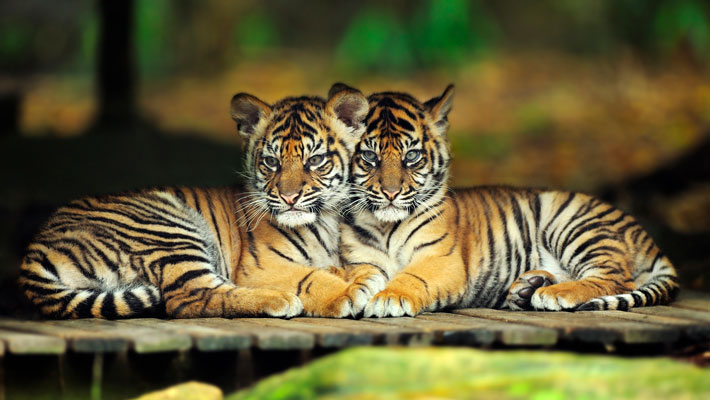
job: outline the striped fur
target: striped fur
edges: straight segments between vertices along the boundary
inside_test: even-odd
[[[231,113],[240,131],[247,139],[247,187],[245,191],[232,188],[172,188],[144,190],[125,194],[80,199],[60,208],[51,218],[30,245],[21,267],[20,283],[27,296],[46,315],[61,318],[99,317],[116,318],[142,315],[164,308],[168,315],[177,318],[250,315],[290,317],[302,313],[321,316],[352,315],[354,303],[361,309],[369,296],[385,284],[373,266],[354,267],[349,275],[340,271],[338,250],[338,207],[347,192],[348,161],[363,130],[361,122],[367,109],[367,101],[360,92],[347,88],[326,101],[318,98],[288,98],[270,106],[250,95],[240,94],[233,97]]]
[[[631,307],[669,303],[678,289],[675,269],[633,217],[612,206],[585,194],[559,191],[502,187],[479,187],[450,191],[446,186],[450,154],[447,137],[447,114],[451,108],[453,88],[449,87],[442,95],[423,104],[408,95],[399,93],[382,93],[369,96],[370,110],[366,119],[367,129],[353,158],[351,178],[355,206],[343,225],[341,252],[346,263],[374,263],[387,272],[388,286],[372,298],[365,309],[365,316],[391,316],[410,315],[447,308],[474,307],[550,310],[570,310],[627,309]]]

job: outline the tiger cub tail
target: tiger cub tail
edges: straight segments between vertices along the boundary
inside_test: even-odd
[[[579,306],[576,310],[581,311],[610,310],[619,310],[626,311],[630,308],[668,304],[674,300],[679,291],[679,285],[675,269],[669,259],[654,245],[652,249],[657,253],[650,263],[646,262],[641,275],[635,279],[641,282],[638,288],[629,293],[605,296],[593,299]]]
[[[89,318],[94,317],[112,319],[147,315],[158,311],[158,307],[161,303],[159,288],[145,282],[138,282],[122,287],[102,287],[98,280],[94,287],[71,287],[61,280],[54,265],[42,254],[28,254],[22,262],[19,280],[20,286],[32,303],[39,307],[44,315],[60,318]]]

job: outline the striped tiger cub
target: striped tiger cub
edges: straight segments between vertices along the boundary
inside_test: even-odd
[[[364,129],[362,121],[368,109],[367,99],[359,91],[347,88],[325,100],[313,97],[287,98],[271,106],[248,94],[236,94],[231,103],[231,115],[246,140],[247,179],[245,192],[234,188],[163,188],[76,200],[56,211],[30,245],[22,264],[20,283],[27,297],[46,315],[61,318],[97,317],[110,318],[138,316],[163,307],[168,316],[178,318],[251,315],[290,317],[299,314],[340,317],[359,312],[373,294],[384,287],[384,279],[375,267],[362,264],[350,269],[348,274],[341,272],[338,250],[340,217],[337,210],[348,191],[349,160]]]
[[[452,106],[453,86],[449,86],[442,95],[423,103],[404,93],[380,93],[369,96],[370,109],[365,120],[367,129],[356,150],[351,169],[353,204],[342,228],[342,256],[346,263],[371,263],[383,268],[389,281],[385,289],[375,295],[365,308],[364,315],[377,317],[410,315],[447,308],[476,307],[510,308],[514,310],[574,310],[627,309],[634,307],[669,303],[679,289],[674,268],[633,216],[586,194],[549,190],[500,187],[479,187],[449,191],[446,185],[451,157],[447,135],[448,125],[447,116]]]

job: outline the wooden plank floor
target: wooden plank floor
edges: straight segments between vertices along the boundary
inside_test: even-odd
[[[137,319],[112,321],[93,319],[62,321],[28,321],[13,319],[0,319],[0,357],[5,354],[22,355],[77,353],[121,353],[130,351],[141,354],[191,350],[208,352],[253,349],[264,350],[306,350],[318,348],[330,349],[359,345],[458,345],[481,346],[551,346],[574,343],[609,346],[622,345],[683,345],[710,342],[710,293],[684,291],[673,305],[633,309],[629,312],[614,311],[592,312],[517,312],[487,309],[462,309],[444,313],[428,313],[412,318],[325,319],[300,317],[289,320],[266,318],[239,318],[233,319],[213,318],[183,320]]]

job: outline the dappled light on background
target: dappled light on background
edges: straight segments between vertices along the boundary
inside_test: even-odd
[[[505,55],[464,63],[453,73],[417,72],[405,77],[358,77],[349,82],[367,92],[386,89],[409,91],[422,100],[433,96],[450,81],[457,84],[456,100],[450,118],[452,126],[450,136],[455,157],[452,184],[461,185],[502,182],[523,185],[551,185],[587,190],[601,184],[620,180],[627,176],[647,172],[702,140],[710,123],[710,83],[703,74],[665,69],[646,70],[638,61],[630,58],[591,63],[579,58],[556,54],[525,53]],[[228,143],[238,140],[232,121],[227,117],[227,101],[237,90],[257,93],[269,102],[291,94],[325,95],[329,82],[339,81],[339,75],[330,68],[328,58],[315,55],[307,61],[300,56],[276,62],[270,59],[244,62],[214,76],[185,76],[173,79],[150,80],[141,84],[139,102],[144,114],[162,130],[189,133]],[[45,76],[38,79],[26,94],[21,123],[25,135],[38,136],[48,131],[62,137],[79,135],[90,123],[96,108],[91,80],[80,77],[61,78]]]

